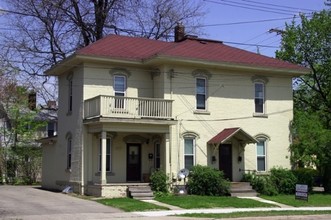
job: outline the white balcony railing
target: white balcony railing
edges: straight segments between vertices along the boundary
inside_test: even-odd
[[[115,96],[110,96],[100,95],[93,98],[85,100],[84,105],[84,118],[90,118],[99,116],[108,117],[133,118],[147,118],[168,119],[172,119],[172,100],[159,99],[149,98],[135,98]]]

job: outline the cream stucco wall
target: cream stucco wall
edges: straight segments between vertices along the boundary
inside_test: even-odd
[[[183,155],[183,139],[181,135],[186,132],[193,132],[197,134],[196,145],[196,154],[195,163],[205,165],[209,164],[217,168],[219,163],[211,164],[211,147],[206,144],[210,139],[225,128],[240,127],[252,136],[263,134],[271,138],[267,142],[267,169],[277,166],[290,168],[289,153],[288,149],[290,142],[289,125],[292,118],[292,110],[293,106],[292,95],[291,77],[278,77],[271,75],[251,72],[235,72],[227,70],[204,69],[209,75],[207,97],[207,112],[199,112],[195,111],[195,79],[192,74],[196,68],[180,67],[167,66],[162,68],[164,72],[160,74],[164,83],[164,98],[173,98],[173,114],[178,123],[172,134],[172,166],[170,172],[175,173],[184,166]],[[255,144],[246,145],[244,152],[240,152],[244,159],[239,164],[238,159],[238,144],[233,141],[233,180],[240,181],[243,170],[257,170],[256,148]],[[261,76],[269,81],[265,84],[265,99],[266,117],[254,117],[254,83],[251,79],[256,76]],[[173,77],[170,79],[168,74],[169,70],[173,71]],[[216,154],[218,158],[218,151]]]
[[[267,169],[277,166],[290,167],[288,147],[290,143],[289,126],[292,116],[292,95],[291,78],[287,77],[261,73],[232,71],[223,69],[203,68],[203,72],[208,77],[207,90],[207,111],[196,111],[195,94],[196,84],[195,77],[192,73],[199,73],[200,66],[192,66],[164,65],[149,67],[143,67],[131,65],[122,66],[107,64],[86,63],[78,68],[74,68],[71,72],[59,76],[59,106],[58,139],[55,145],[44,148],[47,171],[43,180],[44,185],[53,185],[57,181],[79,182],[84,178],[84,185],[91,183],[100,183],[100,175],[98,171],[98,147],[101,131],[114,132],[115,136],[112,140],[112,173],[107,174],[107,182],[119,183],[126,181],[126,144],[123,140],[124,137],[132,134],[139,135],[151,141],[154,134],[161,136],[161,168],[171,175],[176,176],[177,172],[184,167],[184,143],[183,134],[190,132],[196,134],[195,164],[209,165],[218,168],[218,149],[207,145],[208,141],[225,128],[239,127],[252,136],[262,134],[268,136],[267,147]],[[150,124],[110,123],[104,123],[98,132],[91,132],[89,125],[83,125],[83,104],[84,100],[100,95],[114,95],[113,86],[113,74],[127,74],[127,97],[151,97],[173,99],[173,125]],[[234,181],[239,181],[244,170],[256,170],[256,144],[249,144],[242,150],[238,142],[233,139],[232,168]],[[265,104],[267,117],[254,117],[254,84],[251,78],[256,76],[261,76],[267,80],[265,91],[266,100]],[[153,142],[142,143],[142,173],[149,173],[152,166],[147,159],[148,153],[154,152]],[[72,165],[71,171],[66,170],[66,136],[71,133],[73,140]],[[72,74],[73,84],[73,112],[68,115],[68,74]],[[216,163],[212,163],[211,156],[216,156]],[[242,156],[243,161],[238,162],[238,156]]]

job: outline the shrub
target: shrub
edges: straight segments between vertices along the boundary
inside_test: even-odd
[[[262,175],[250,174],[251,176],[251,180],[250,182],[253,188],[254,189],[259,193],[264,195],[268,195],[270,196],[279,194],[278,193],[277,188],[271,180],[269,175]]]
[[[295,186],[297,182],[297,178],[296,177],[291,170],[285,169],[280,167],[278,168],[272,168],[270,171],[270,178],[274,185],[276,186],[278,193],[285,194],[293,194],[295,191]]]
[[[156,192],[168,193],[168,178],[165,172],[161,170],[158,170],[153,172],[150,177],[150,181],[151,189]]]
[[[241,181],[244,182],[252,182],[253,179],[255,175],[254,174],[249,172],[250,173],[244,173]]]
[[[215,196],[228,195],[230,191],[230,184],[224,177],[223,172],[207,166],[195,165],[197,166],[193,166],[189,176],[188,185],[188,193],[198,195]]]
[[[293,172],[297,179],[297,183],[300,184],[307,184],[310,192],[312,191],[312,187],[313,187],[315,181],[315,177],[319,176],[318,175],[318,173],[316,170],[309,168],[298,168],[300,169],[293,170]]]

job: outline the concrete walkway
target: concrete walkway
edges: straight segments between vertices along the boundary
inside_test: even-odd
[[[157,217],[175,215],[179,215],[191,213],[225,213],[242,212],[263,211],[331,211],[331,207],[302,207],[296,208],[292,207],[294,208],[226,208],[204,209],[186,209],[178,210],[156,211],[134,212],[131,213],[138,215],[148,217]]]
[[[267,200],[259,197],[237,197],[239,198],[250,199],[258,201],[263,203],[267,203],[270,204],[275,205],[281,208],[290,208],[293,206],[289,206],[284,204],[278,203],[274,201]]]
[[[264,211],[327,211],[331,211],[331,207],[294,207],[268,200],[257,197],[241,197],[239,198],[251,199],[262,202],[279,206],[280,207],[261,208],[263,207],[253,208],[224,208],[202,209],[184,209],[174,206],[166,204],[153,200],[143,200],[146,202],[152,203],[161,206],[169,208],[171,210],[159,211],[155,211],[133,212],[130,213],[141,216],[150,217],[158,217],[165,216],[178,215],[192,213],[226,213],[241,212]]]

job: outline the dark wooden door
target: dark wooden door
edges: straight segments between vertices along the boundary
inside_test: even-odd
[[[141,181],[141,144],[127,144],[127,181]]]
[[[231,182],[232,180],[232,145],[230,144],[221,144],[219,148],[219,169],[224,172],[225,179],[226,178],[228,178]]]

